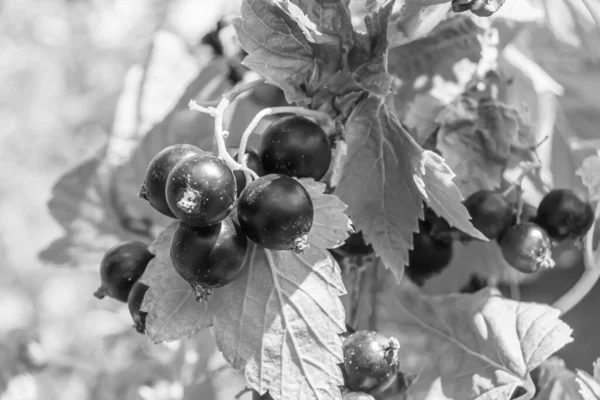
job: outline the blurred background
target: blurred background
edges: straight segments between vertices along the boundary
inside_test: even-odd
[[[249,398],[243,377],[227,368],[208,333],[169,345],[155,345],[133,331],[127,307],[110,300],[99,301],[90,295],[98,285],[97,264],[97,255],[119,236],[119,232],[97,227],[104,222],[102,212],[94,213],[84,223],[69,215],[73,201],[61,209],[64,215],[50,214],[47,205],[53,194],[54,184],[68,169],[84,177],[81,164],[105,157],[115,166],[132,153],[138,140],[166,115],[213,55],[201,42],[202,37],[216,26],[218,20],[239,8],[239,1],[227,0],[1,0],[0,5],[0,400],[173,399],[218,399]],[[600,40],[591,14],[570,0],[554,0],[550,10],[541,1],[520,2],[530,6],[519,21],[515,11],[499,23],[507,34],[521,35],[517,46],[544,74],[533,68],[531,86],[540,87],[548,102],[534,105],[550,124],[551,139],[544,146],[548,167],[544,172],[553,186],[583,188],[575,173],[587,151],[572,151],[571,139],[600,139],[600,63]],[[600,344],[598,340],[600,289],[596,290],[564,318],[575,330],[575,342],[560,354],[571,368],[591,369],[591,362],[600,356]],[[559,270],[521,286],[522,299],[552,302],[581,275],[581,259],[577,252],[567,252]],[[192,127],[205,122],[182,112],[168,130],[189,130],[188,135],[198,134]],[[217,98],[218,90],[201,91],[214,83],[214,74],[200,79],[193,96]],[[143,106],[135,105],[141,81],[151,82]],[[240,109],[236,121],[243,125],[258,107],[250,105]],[[443,276],[429,285],[431,293],[449,291],[438,284],[448,280]],[[76,243],[79,253],[71,254],[75,231],[88,242]],[[188,390],[173,382],[175,376],[191,385]],[[98,232],[85,236],[94,223]]]

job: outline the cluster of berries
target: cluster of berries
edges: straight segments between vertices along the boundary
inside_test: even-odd
[[[524,273],[533,273],[545,268],[552,268],[554,264],[551,252],[553,242],[574,241],[580,240],[588,231],[593,224],[594,212],[590,203],[582,200],[574,191],[565,189],[555,189],[548,193],[540,203],[538,209],[524,203],[520,211],[517,204],[509,202],[502,193],[486,190],[475,192],[463,202],[472,219],[473,225],[490,240],[496,240],[500,246],[503,256],[509,265]],[[409,263],[405,274],[416,284],[422,286],[426,280],[440,273],[450,262],[453,255],[452,244],[455,239],[464,243],[473,240],[470,236],[449,226],[446,220],[438,216],[429,208],[425,206],[425,218],[419,221],[419,232],[413,234],[413,248],[409,253]],[[373,252],[372,246],[365,244],[361,231],[350,236],[343,246],[331,250],[341,257],[369,255]]]
[[[314,122],[302,116],[284,116],[268,126],[262,136],[259,153],[249,148],[244,153],[244,163],[248,170],[232,170],[225,161],[189,144],[176,144],[161,150],[149,163],[139,195],[160,213],[178,221],[171,241],[170,256],[176,271],[192,286],[198,300],[208,298],[214,289],[233,282],[243,269],[249,240],[267,249],[301,252],[308,248],[307,235],[312,227],[314,212],[312,201],[308,192],[295,178],[312,178],[318,181],[325,176],[331,163],[331,144],[324,130]],[[101,286],[95,295],[100,298],[108,296],[128,303],[138,330],[144,331],[144,316],[139,309],[144,295],[148,287],[137,281],[153,257],[145,244],[138,242],[126,242],[109,249],[101,262]],[[248,182],[250,169],[258,178]],[[236,153],[233,158],[238,162],[240,155]]]

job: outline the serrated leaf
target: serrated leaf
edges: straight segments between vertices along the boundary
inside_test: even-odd
[[[560,311],[549,306],[541,304],[520,302],[503,298],[486,289],[471,295],[456,294],[432,297],[424,295],[411,283],[404,280],[399,289],[396,285],[383,291],[377,313],[378,328],[385,334],[396,336],[402,345],[399,356],[404,369],[419,375],[409,389],[409,398],[430,400],[452,399],[477,400],[508,399],[520,386],[529,394],[518,398],[530,398],[535,392],[529,373],[555,352],[572,341],[571,328],[559,319]]]
[[[438,116],[437,120],[440,125],[437,135],[437,147],[448,164],[457,176],[456,183],[463,195],[467,195],[477,190],[483,189],[494,190],[500,185],[503,172],[510,158],[515,154],[517,149],[527,149],[535,143],[535,135],[522,120],[518,112],[513,108],[496,100],[476,98],[466,93],[447,106]]]
[[[424,173],[422,177],[424,184],[424,189],[427,194],[426,201],[429,206],[434,210],[437,215],[444,218],[450,225],[455,227],[475,238],[486,241],[488,240],[485,236],[475,228],[471,222],[471,218],[469,213],[462,203],[463,199],[459,189],[452,181],[455,176],[454,172],[448,167],[440,156],[433,152],[426,150],[423,154]]]
[[[315,62],[315,50],[295,21],[291,19],[286,20],[278,8],[273,3],[263,0],[246,0],[242,2],[241,18],[235,20],[234,25],[237,31],[238,37],[244,49],[248,54],[244,61],[245,65],[274,83],[284,91],[288,101],[303,104],[309,99],[306,90],[309,84],[309,77],[314,74]],[[268,25],[269,29],[265,29]],[[265,60],[269,60],[268,64]]]
[[[551,357],[538,367],[538,380],[537,385],[540,389],[536,394],[535,399],[542,400],[584,400],[579,391],[579,386],[576,381],[577,376],[574,372],[567,369],[563,360],[557,357]]]
[[[314,213],[313,224],[308,236],[309,243],[323,249],[325,249],[337,247],[344,243],[352,229],[350,219],[344,212],[347,207],[336,195],[329,194],[325,194],[326,184],[310,179],[301,179],[300,181],[309,193],[313,203]]]
[[[343,383],[341,372],[337,366],[342,360],[341,340],[338,334],[345,331],[344,310],[339,296],[345,293],[339,267],[327,251],[312,246],[302,255],[287,251],[270,252],[251,244],[246,267],[239,278],[216,292],[208,302],[214,317],[214,330],[218,345],[227,360],[235,368],[244,368],[246,377],[253,388],[262,393],[268,390],[273,399],[342,399],[338,386]]]
[[[150,286],[144,297],[141,309],[148,312],[145,323],[147,336],[155,343],[173,341],[184,337],[188,337],[211,325],[211,316],[206,302],[197,302],[189,284],[178,274],[174,268],[169,255],[171,239],[175,230],[177,223],[173,223],[165,230],[151,246],[151,250],[155,255],[148,265],[146,270],[140,281]]]
[[[345,131],[348,149],[343,173],[335,192],[348,206],[348,213],[357,229],[362,231],[366,242],[370,243],[388,268],[392,270],[397,280],[402,278],[405,265],[408,261],[408,250],[412,248],[412,233],[417,230],[417,219],[423,216],[422,205],[422,195],[414,180],[420,174],[420,161],[422,149],[412,144],[408,136],[395,117],[389,113],[386,107],[379,98],[369,97],[356,107],[346,123]]]
[[[434,79],[436,75],[446,80],[455,82],[457,78],[453,69],[458,62],[466,58],[476,64],[481,57],[482,46],[478,37],[484,31],[472,19],[464,16],[455,16],[439,24],[428,36],[390,49],[389,54],[388,67],[391,74],[399,78],[402,82],[401,87],[397,89],[395,96],[397,103],[402,104],[412,100],[417,93],[423,93],[429,91],[434,86]],[[424,84],[414,85],[418,78],[424,81]]]
[[[295,4],[289,1],[283,0],[275,0],[273,3],[287,14],[290,18],[294,20],[303,33],[305,37],[309,42],[322,44],[331,43],[335,43],[337,40],[334,36],[326,35],[319,31],[317,25],[309,19],[307,15]]]
[[[367,30],[367,34],[358,36],[360,45],[353,48],[348,57],[348,61],[354,81],[363,89],[376,94],[383,95],[387,95],[391,88],[392,78],[388,72],[387,67],[387,56],[388,42],[387,38],[388,22],[394,5],[394,1],[388,0],[384,4],[370,12],[365,18],[365,23]]]
[[[124,229],[123,222],[114,207],[114,202],[107,190],[110,178],[103,163],[105,147],[94,156],[71,169],[61,176],[53,188],[51,197],[48,203],[49,212],[65,229],[64,236],[54,241],[45,249],[41,251],[40,256],[46,261],[56,264],[65,264],[76,267],[84,268],[97,267],[106,249],[121,241],[130,240],[149,240],[144,236],[140,236]]]

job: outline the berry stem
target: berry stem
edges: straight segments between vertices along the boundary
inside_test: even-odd
[[[250,136],[264,117],[271,115],[286,113],[291,113],[316,119],[319,122],[326,124],[331,124],[331,118],[326,112],[311,110],[300,107],[289,106],[287,107],[278,107],[266,108],[257,113],[244,132],[241,139],[239,149],[239,154],[241,155],[245,154],[248,140]],[[240,161],[245,168],[246,166],[244,157],[240,156]]]
[[[217,107],[202,107],[193,100],[188,103],[190,109],[196,111],[206,113],[214,117],[215,119],[214,132],[218,155],[222,159],[223,159],[232,170],[242,170],[249,173],[256,180],[258,177],[255,172],[243,165],[235,161],[227,151],[225,140],[228,133],[224,128],[224,115],[226,110],[237,97],[249,90],[250,90],[266,81],[262,79],[240,84],[235,87],[229,92],[223,96]]]
[[[600,212],[600,203],[597,202],[594,222],[586,235],[584,245],[584,264],[585,270],[579,279],[573,287],[555,302],[553,306],[561,311],[561,315],[563,315],[575,307],[589,292],[593,288],[600,277],[600,264],[596,258],[593,246],[593,240],[597,219]]]
[[[514,183],[509,186],[501,195],[506,198],[510,193],[518,187],[520,188],[522,186],[522,182],[527,175],[528,175],[534,170],[541,167],[541,163],[537,162],[533,162],[525,164],[524,162],[523,170]]]

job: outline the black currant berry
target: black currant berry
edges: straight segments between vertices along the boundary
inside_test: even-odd
[[[293,250],[297,252],[302,252],[307,248],[306,237],[312,226],[314,214],[313,204],[309,194],[299,182],[292,178],[284,175],[271,174],[259,178],[248,185],[241,194],[238,201],[238,216],[242,230],[252,241],[266,248],[274,250]]]
[[[255,172],[259,177],[264,175],[264,169],[261,162],[260,157],[257,152],[251,149],[246,149],[245,156],[246,166]],[[236,179],[237,189],[237,195],[239,196],[246,185],[246,178],[244,172],[240,170],[234,171],[234,175]],[[239,161],[238,159],[239,153],[236,153],[233,158],[237,161]]]
[[[319,125],[301,116],[286,116],[272,123],[263,134],[261,141],[260,156],[266,173],[276,173],[301,178],[305,177],[319,180],[327,173],[331,160],[331,147],[326,134]]]
[[[288,105],[283,90],[282,90],[276,86],[266,83],[264,83],[254,88],[250,93],[250,99],[259,105],[263,107],[272,107],[283,106]]]
[[[398,350],[400,346],[396,338],[388,338],[376,332],[370,331],[358,331],[344,340],[343,346],[344,364],[343,368],[345,384],[347,388],[353,391],[361,391],[367,393],[392,380],[398,372]]]
[[[240,227],[230,218],[225,218],[221,223],[205,228],[195,228],[179,222],[172,239],[170,253],[171,259],[176,270],[194,289],[197,299],[204,299],[211,295],[214,288],[221,287],[233,281],[243,269],[247,245],[247,240]]]
[[[464,236],[459,230],[450,226],[448,222],[443,218],[439,216],[428,206],[424,206],[424,222],[422,231],[426,231],[435,241],[450,243],[456,238],[458,239]]]
[[[146,293],[149,288],[148,286],[138,281],[134,283],[127,300],[129,310],[133,320],[136,331],[140,333],[145,333],[145,324],[147,312],[141,311],[141,308],[145,293]]]
[[[472,194],[465,200],[464,204],[468,211],[472,219],[473,226],[490,239],[495,239],[501,235],[511,224],[513,220],[513,210],[511,204],[499,193],[487,190],[482,190]]]
[[[364,238],[361,231],[358,231],[351,234],[342,245],[336,248],[331,249],[331,251],[343,257],[364,256],[372,254],[374,251],[371,245],[367,245],[364,240]]]
[[[552,268],[555,264],[552,258],[551,250],[552,246],[551,240],[545,230],[536,224],[531,222],[523,222],[509,228],[502,237],[500,241],[500,245],[502,253],[506,261],[514,268],[525,273],[533,273],[538,271],[543,268],[547,269]]]
[[[449,264],[452,258],[453,252],[452,242],[434,240],[427,231],[426,225],[423,221],[419,221],[420,232],[413,234],[413,248],[409,253],[409,262],[408,266],[405,270],[406,275],[418,286],[424,285],[425,281],[442,272],[445,267]]]
[[[144,180],[139,193],[139,197],[148,201],[152,207],[161,213],[171,218],[175,218],[175,216],[168,206],[165,193],[168,175],[176,164],[182,160],[191,156],[204,153],[201,149],[195,146],[187,144],[175,144],[164,149],[157,153],[150,162],[147,169]]]
[[[147,246],[143,243],[135,241],[130,241],[119,244],[110,248],[104,255],[101,261],[100,268],[101,285],[93,295],[100,299],[108,296],[123,302],[127,302],[129,293],[133,285],[145,271],[146,267],[154,255],[148,251]]]
[[[214,225],[226,218],[232,210],[237,196],[236,182],[234,174],[224,161],[211,155],[205,154],[189,157],[179,162],[172,170],[168,177],[166,188],[166,197],[169,207],[177,219],[189,225],[197,227],[205,227]]]
[[[552,239],[559,241],[567,239],[577,239],[584,236],[593,224],[594,216],[594,211],[591,205],[578,197],[576,193],[571,190],[563,189],[556,189],[547,194],[542,200],[539,205],[535,222],[544,229]]]

